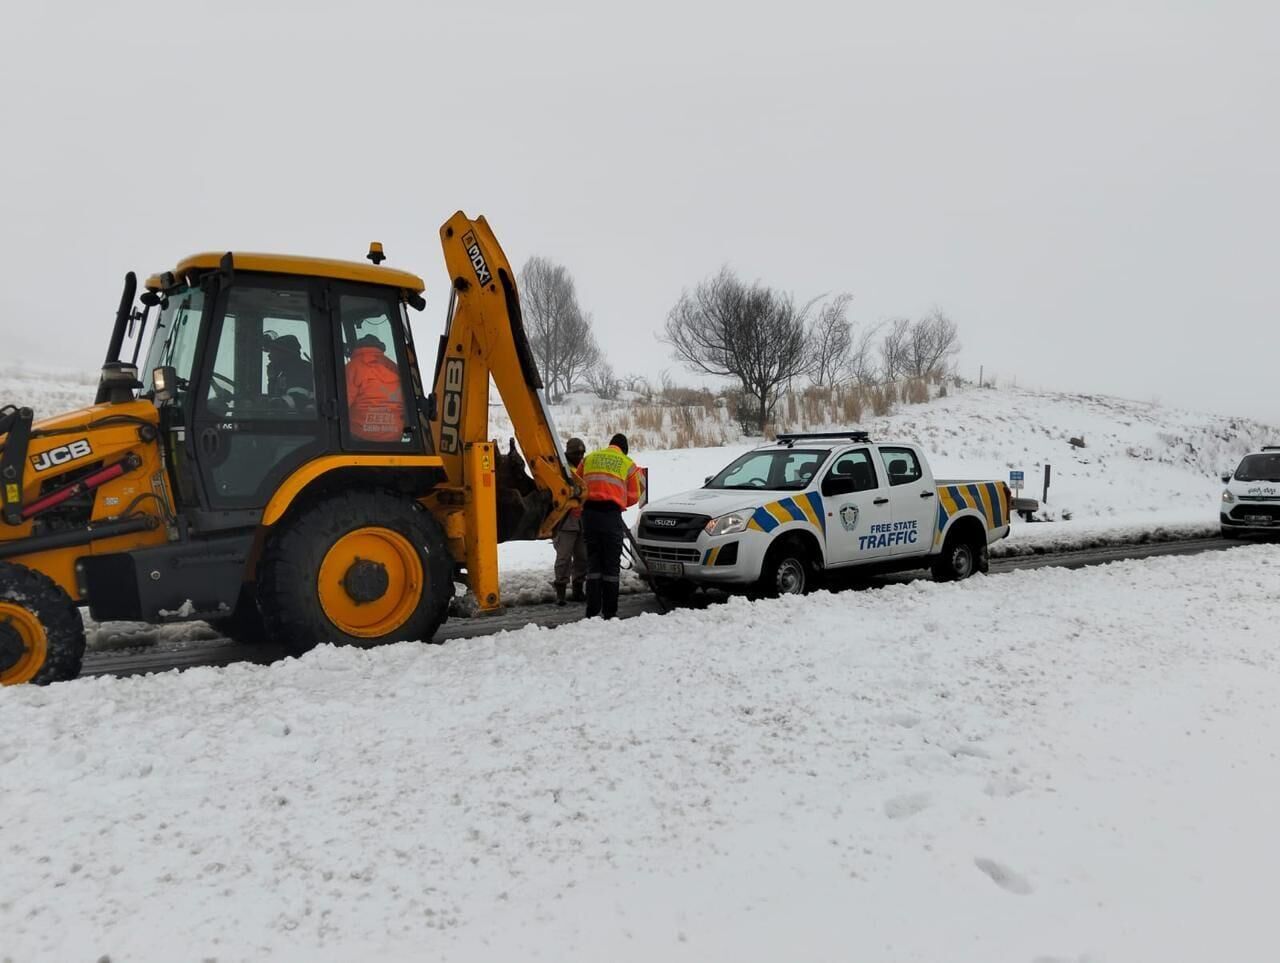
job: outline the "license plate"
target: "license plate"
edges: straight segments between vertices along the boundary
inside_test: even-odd
[[[1250,524],[1265,525],[1269,525],[1273,523],[1272,517],[1268,515],[1245,515],[1245,521]]]
[[[673,576],[682,576],[684,573],[684,564],[680,562],[661,561],[655,560],[646,563],[651,573],[656,575]]]

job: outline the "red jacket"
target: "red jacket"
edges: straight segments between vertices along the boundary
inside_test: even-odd
[[[401,378],[398,366],[377,347],[368,346],[355,349],[346,367],[347,398],[351,433],[358,439],[377,442],[397,442],[402,438],[406,422]]]

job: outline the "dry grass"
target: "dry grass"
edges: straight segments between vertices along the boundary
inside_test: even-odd
[[[923,404],[929,400],[930,395],[928,382],[922,378],[915,378],[907,380],[902,387],[902,399],[904,403],[913,404]]]

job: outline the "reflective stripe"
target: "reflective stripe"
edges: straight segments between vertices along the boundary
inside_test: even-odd
[[[793,499],[788,497],[783,499],[778,503],[791,517],[794,521],[806,521],[807,519],[805,515]]]
[[[817,520],[816,524],[822,529],[825,535],[826,523],[825,521],[826,517],[822,497],[818,492],[810,492],[805,495],[803,500],[807,502],[813,514]]]
[[[976,488],[982,504],[988,528],[995,528],[996,524],[995,520],[996,516],[987,486],[971,486]]]
[[[747,527],[768,533],[778,527],[779,522],[770,514],[766,511],[764,507],[760,507],[755,510],[752,516],[752,520]]]
[[[770,514],[777,522],[785,524],[793,520],[789,513],[783,509],[780,503],[776,502],[765,504],[764,510]]]

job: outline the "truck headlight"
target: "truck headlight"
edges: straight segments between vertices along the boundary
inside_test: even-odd
[[[743,531],[746,529],[750,516],[749,514],[731,513],[710,520],[703,529],[708,535],[715,536],[728,535]]]
[[[1230,504],[1235,502],[1235,498],[1229,489],[1225,489],[1222,494],[1221,499],[1224,504]]]

